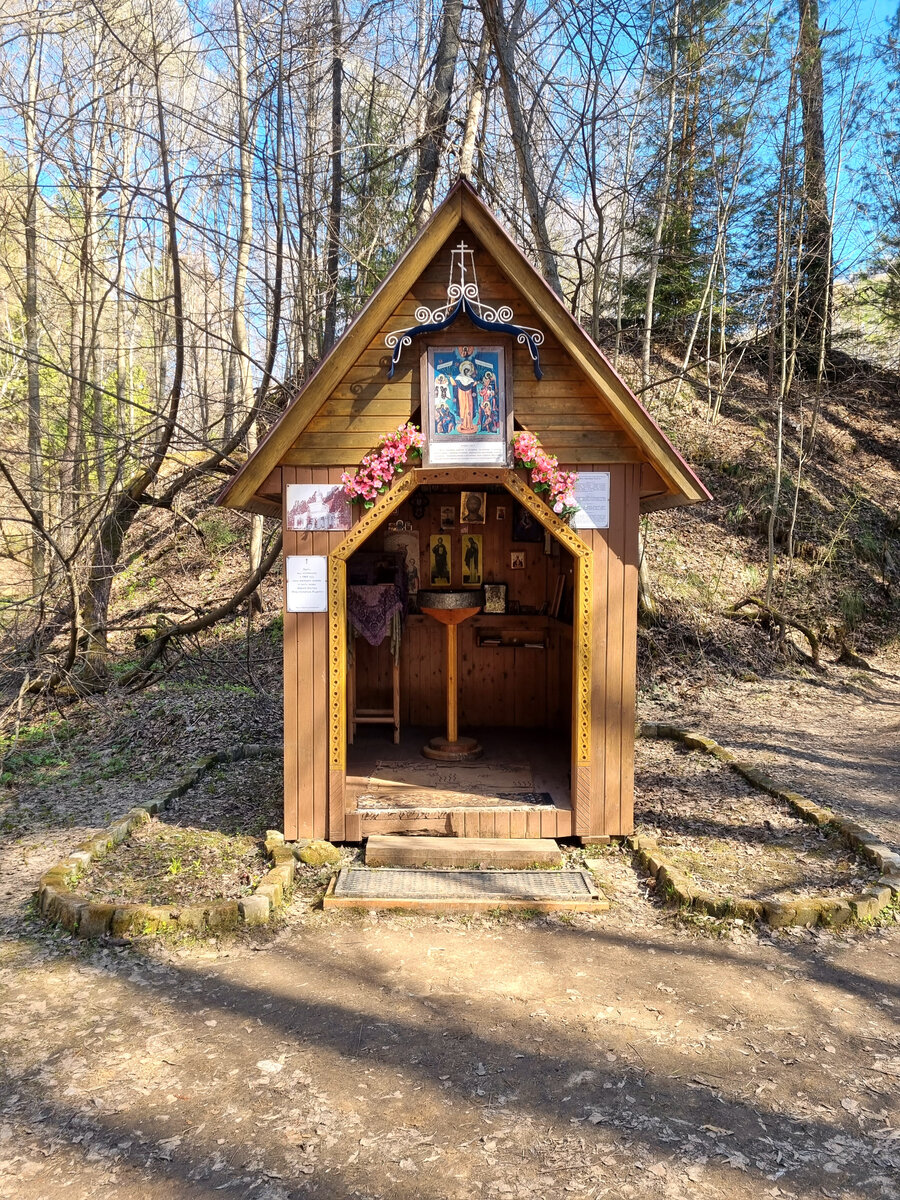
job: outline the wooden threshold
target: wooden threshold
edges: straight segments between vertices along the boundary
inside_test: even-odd
[[[572,836],[572,809],[524,807],[512,807],[467,809],[463,808],[424,810],[352,810],[347,813],[346,838],[351,841],[379,834],[426,835],[448,837],[522,839],[567,838]]]

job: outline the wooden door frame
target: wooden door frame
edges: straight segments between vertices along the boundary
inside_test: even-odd
[[[359,830],[349,828],[345,812],[345,794],[347,750],[347,635],[346,560],[421,485],[500,485],[536,518],[542,527],[572,554],[575,561],[573,620],[573,651],[571,737],[571,798],[573,835],[590,835],[592,642],[593,626],[593,551],[568,524],[562,521],[513,469],[499,467],[451,468],[411,468],[363,515],[343,541],[328,556],[329,697],[329,731],[328,836],[333,840],[359,840]]]

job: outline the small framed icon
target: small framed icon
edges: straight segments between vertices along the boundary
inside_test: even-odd
[[[467,534],[461,538],[462,568],[462,582],[464,587],[479,587],[482,582],[482,534]]]
[[[474,492],[462,491],[461,495],[460,512],[460,522],[468,524],[484,524],[486,519],[486,492]]]
[[[514,550],[510,552],[510,569],[515,570],[524,570],[526,567],[526,552],[523,550]]]
[[[450,538],[442,534],[430,536],[430,583],[432,587],[450,586],[452,565]]]
[[[507,583],[486,583],[484,587],[485,601],[482,612],[496,614],[506,614],[507,608]]]

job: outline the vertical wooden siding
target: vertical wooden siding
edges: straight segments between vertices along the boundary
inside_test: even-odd
[[[597,463],[591,469],[611,471],[610,529],[581,533],[594,550],[592,656],[592,715],[589,819],[579,810],[577,832],[587,836],[628,834],[633,829],[633,745],[635,706],[638,547],[640,465]],[[343,814],[328,812],[328,638],[326,614],[285,614],[284,645],[285,726],[285,836],[353,836],[343,825]],[[439,675],[430,665],[430,628],[419,620],[408,625],[404,648],[403,689],[408,703],[417,710],[414,722],[440,723],[443,706]],[[285,532],[285,554],[327,554],[342,540],[343,534]],[[312,468],[285,468],[285,484],[337,481],[338,471]],[[494,679],[494,702],[502,681]]]
[[[640,492],[640,467],[636,464],[595,464],[579,468],[611,471],[610,529],[580,532],[594,550],[592,666],[592,742],[590,835],[625,835],[633,830],[633,762],[636,674],[638,537]]]
[[[286,838],[343,836],[342,821],[329,823],[328,800],[328,613],[287,613],[285,604],[284,621],[284,817]],[[288,531],[285,517],[287,484],[340,482],[340,468],[285,467],[283,473],[284,492],[283,502],[284,555],[327,555],[344,539],[345,533],[310,532],[304,533]]]

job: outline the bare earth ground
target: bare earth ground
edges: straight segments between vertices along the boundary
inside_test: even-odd
[[[522,920],[325,915],[298,901],[279,930],[253,939],[185,946],[86,947],[24,916],[36,875],[108,813],[126,810],[143,785],[129,775],[25,797],[2,844],[0,1001],[3,1083],[0,1092],[0,1196],[26,1200],[87,1197],[123,1200],[226,1196],[279,1200],[294,1196],[395,1198],[556,1197],[900,1197],[900,926],[846,933],[733,929],[720,939],[678,922],[651,899],[625,853],[614,849],[604,859],[614,905],[604,917]],[[701,727],[815,798],[842,806],[900,844],[900,681],[831,671],[822,686],[789,679],[727,686],[649,703],[642,714]],[[244,730],[259,698],[237,696],[228,712],[215,712],[216,745]],[[178,738],[157,748],[159,782],[177,773]],[[203,752],[206,727],[177,696],[172,701]]]

